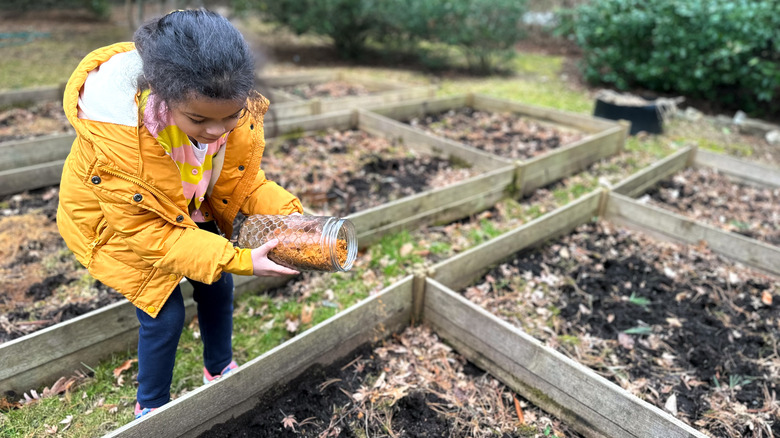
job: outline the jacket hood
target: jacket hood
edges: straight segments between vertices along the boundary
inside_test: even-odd
[[[134,128],[138,128],[138,116],[136,99],[137,89],[137,77],[142,73],[142,65],[133,42],[123,42],[97,49],[86,56],[73,72],[66,85],[63,97],[63,107],[65,115],[78,134],[89,140],[94,140],[92,131],[89,127],[90,122],[100,122]],[[89,90],[83,87],[89,79]]]

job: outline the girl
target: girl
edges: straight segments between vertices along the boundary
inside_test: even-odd
[[[168,402],[176,350],[184,322],[184,305],[179,283],[185,276],[193,286],[204,350],[204,383],[238,368],[232,357],[233,274],[263,276],[298,274],[266,258],[276,241],[252,250],[235,248],[229,240],[238,210],[246,214],[302,214],[299,199],[266,178],[259,166],[264,147],[263,118],[269,102],[254,91],[255,68],[251,51],[239,32],[224,17],[206,10],[177,11],[147,23],[136,31],[133,43],[119,43],[96,50],[83,59],[67,83],[63,101],[65,113],[78,134],[63,169],[57,223],[65,242],[93,277],[120,292],[135,305],[140,324],[138,346],[138,380],[136,418]]]

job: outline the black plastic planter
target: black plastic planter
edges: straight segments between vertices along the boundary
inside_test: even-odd
[[[640,106],[634,106],[615,104],[597,98],[593,116],[614,120],[626,120],[631,122],[630,135],[634,135],[642,131],[652,134],[659,134],[663,132],[663,124],[660,112],[655,104]]]

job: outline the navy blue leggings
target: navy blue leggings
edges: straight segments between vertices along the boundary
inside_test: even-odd
[[[181,289],[178,285],[155,318],[136,308],[137,317],[140,323],[138,347],[138,378],[137,400],[143,408],[154,408],[162,406],[170,400],[170,390],[176,353],[185,320],[185,311]],[[223,273],[219,280],[209,285],[188,279],[193,288],[193,297],[196,302],[201,338],[204,348],[203,355],[204,365],[211,375],[218,375],[232,361],[233,299],[233,279],[231,274]],[[216,233],[216,226],[212,222],[198,225],[203,228]]]

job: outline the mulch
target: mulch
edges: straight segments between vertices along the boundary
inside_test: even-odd
[[[744,267],[713,253],[704,245],[684,245],[656,241],[640,233],[623,229],[602,221],[579,226],[575,231],[536,250],[522,251],[499,265],[472,286],[461,291],[465,297],[617,383],[637,396],[669,412],[700,430],[718,437],[765,437],[780,434],[780,405],[775,398],[780,380],[780,356],[776,345],[780,335],[780,313],[778,301],[779,280]]]
[[[254,408],[232,420],[215,426],[199,436],[205,438],[266,436],[283,437],[389,437],[404,438],[433,437],[466,438],[554,436],[576,438],[581,436],[559,420],[545,413],[455,352],[426,326],[410,327],[378,345],[367,345],[360,348],[351,356],[328,367],[316,366],[304,371],[301,376],[286,384],[277,386],[265,393]]]
[[[688,168],[662,181],[641,198],[643,202],[666,209],[713,226],[773,245],[780,245],[780,189],[763,186],[752,185],[738,182],[712,168]]]

